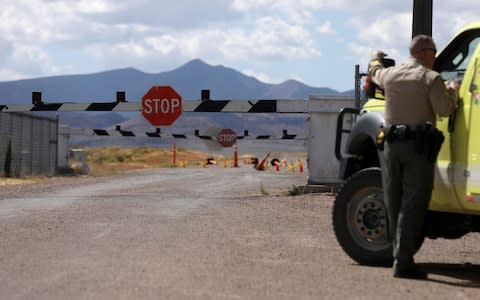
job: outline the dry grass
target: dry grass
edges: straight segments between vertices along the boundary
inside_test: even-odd
[[[176,167],[181,163],[189,166],[196,165],[200,162],[204,162],[209,157],[213,157],[217,160],[221,160],[223,157],[215,156],[210,154],[197,151],[181,149],[177,149],[176,154],[176,166],[173,162],[173,154],[171,149],[147,148],[148,147],[126,148],[109,147],[107,148],[89,148],[85,150],[87,154],[87,162],[90,169],[90,175],[101,176],[116,174],[129,170],[151,168],[155,168]]]
[[[42,177],[33,177],[29,178],[0,178],[0,186],[15,185],[29,184],[38,182],[42,180]]]
[[[87,175],[96,176],[106,176],[119,174],[129,170],[155,168],[188,167],[206,165],[207,158],[213,158],[218,164],[225,165],[231,165],[232,158],[191,150],[177,148],[176,155],[176,163],[174,166],[172,149],[153,148],[143,147],[130,148],[108,147],[102,148],[85,148],[87,163],[90,171]],[[11,178],[0,177],[0,186],[28,184],[39,182],[48,177],[42,176],[29,176],[31,177]],[[82,164],[70,157],[70,171],[59,174],[70,175],[79,175],[83,174],[81,170]],[[241,155],[238,160],[250,160],[251,155]]]
[[[198,166],[200,162],[205,163],[207,158],[213,158],[218,161],[225,160],[222,156],[178,148],[176,152],[176,165],[173,164],[173,154],[171,149],[165,149],[141,147],[131,148],[107,147],[103,148],[85,148],[87,163],[90,171],[87,175],[96,176],[108,176],[122,173],[129,170],[152,168],[162,168],[184,166],[182,167]],[[42,176],[29,176],[31,177],[11,178],[0,177],[0,186],[29,184],[39,182],[48,177]],[[70,167],[73,171],[73,174],[82,175],[81,167],[81,163],[70,157]]]

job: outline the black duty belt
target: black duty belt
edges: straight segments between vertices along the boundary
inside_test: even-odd
[[[414,131],[407,125],[399,124],[401,125],[393,125],[386,130],[385,140],[389,143],[414,140],[415,150],[419,155],[425,155],[425,157],[429,162],[434,163],[439,153],[442,144],[445,138],[442,132],[435,128],[431,122],[426,122],[415,127]]]
[[[390,143],[396,141],[406,141],[414,139],[419,135],[417,131],[411,129],[409,125],[403,124],[399,124],[401,125],[392,125],[387,131],[386,137],[386,141]]]

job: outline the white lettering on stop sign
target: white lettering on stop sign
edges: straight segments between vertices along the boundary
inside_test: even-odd
[[[220,135],[219,136],[219,142],[231,142],[236,140],[236,135],[234,134],[222,134]]]
[[[165,126],[170,125],[182,114],[182,98],[171,86],[152,86],[142,98],[141,103],[141,112],[145,119],[155,126]]]
[[[222,129],[217,136],[217,139],[218,143],[224,147],[230,147],[236,142],[237,138],[236,133],[231,129]]]
[[[154,113],[152,114],[162,113],[164,114],[173,113],[177,110],[176,109],[180,107],[180,100],[176,98],[170,99],[172,100],[168,99],[164,98],[165,99],[146,99],[145,98],[143,111],[148,114]]]

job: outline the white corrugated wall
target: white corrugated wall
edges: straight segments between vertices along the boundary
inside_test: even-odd
[[[53,176],[57,168],[57,164],[58,124],[58,120],[54,118],[36,116],[25,113],[0,113],[0,176],[18,176],[41,175]]]

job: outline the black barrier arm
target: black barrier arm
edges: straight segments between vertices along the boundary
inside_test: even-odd
[[[284,129],[283,132],[282,139],[295,139],[296,135],[290,134],[289,135],[288,130]]]
[[[340,112],[337,118],[336,138],[335,145],[335,155],[338,160],[341,161],[343,157],[342,156],[341,151],[342,137],[344,133],[350,133],[350,130],[344,129],[343,128],[344,120],[344,116],[347,114],[353,114],[357,115],[360,113],[361,109],[357,108],[350,108],[346,107],[348,108],[343,108]]]

